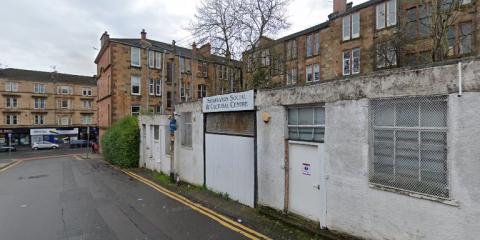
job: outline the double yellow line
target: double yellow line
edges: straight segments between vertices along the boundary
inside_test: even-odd
[[[22,160],[18,160],[13,163],[1,169],[0,168],[0,172],[6,171],[7,170],[23,162]]]
[[[186,198],[163,187],[157,184],[130,171],[121,169],[119,169],[123,172],[133,178],[149,186],[171,198],[183,204],[204,215],[212,219],[222,225],[231,230],[239,233],[250,239],[256,239],[272,240],[270,238],[229,218],[220,214],[197,203],[195,203]]]

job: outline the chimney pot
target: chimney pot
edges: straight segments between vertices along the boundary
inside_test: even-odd
[[[107,31],[105,31],[102,35],[100,39],[101,41],[101,47],[103,47],[109,40],[109,35]]]
[[[146,29],[142,29],[141,34],[141,38],[142,40],[146,40],[146,36],[147,34],[145,30]]]

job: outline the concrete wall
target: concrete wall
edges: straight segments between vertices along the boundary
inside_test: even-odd
[[[286,109],[287,105],[325,103],[326,115],[325,155],[326,162],[327,228],[370,239],[476,239],[480,232],[478,225],[480,221],[480,173],[480,149],[477,145],[480,141],[480,84],[475,73],[480,71],[479,61],[470,61],[463,66],[463,86],[466,91],[461,98],[457,96],[457,65],[452,65],[412,71],[407,69],[377,74],[333,82],[327,82],[307,87],[289,88],[267,91],[257,93],[256,104],[258,111],[257,131],[258,135],[258,162],[259,204],[269,206],[280,210],[284,210],[285,174],[283,167],[285,157],[286,121]],[[448,157],[448,172],[451,201],[443,201],[425,198],[418,195],[381,190],[369,184],[369,99],[400,96],[421,96],[424,95],[448,95]],[[264,123],[261,117],[263,113],[268,113],[272,117],[270,123]]]
[[[180,104],[175,106],[176,112],[181,116],[176,117],[178,122],[178,129],[175,133],[175,169],[181,180],[198,185],[203,185],[204,181],[204,164],[203,143],[204,145],[203,136],[204,138],[203,114],[201,110],[202,104],[201,100],[195,102],[191,102]],[[181,115],[186,112],[192,112],[192,146],[183,146],[181,143],[183,119]]]

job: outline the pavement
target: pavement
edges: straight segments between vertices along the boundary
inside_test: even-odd
[[[0,239],[17,240],[32,239],[41,240],[64,239],[100,239],[104,240],[113,239],[256,239],[232,228],[233,225],[222,218],[206,214],[169,196],[98,159],[99,155],[93,155],[94,159],[84,159],[77,155],[64,155],[70,151],[56,152],[59,156],[51,156],[52,152],[40,151],[15,156],[15,163],[0,171]]]

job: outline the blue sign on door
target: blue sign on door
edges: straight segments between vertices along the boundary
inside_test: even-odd
[[[177,130],[177,124],[176,119],[171,119],[170,124],[169,122],[170,131],[173,132]]]

